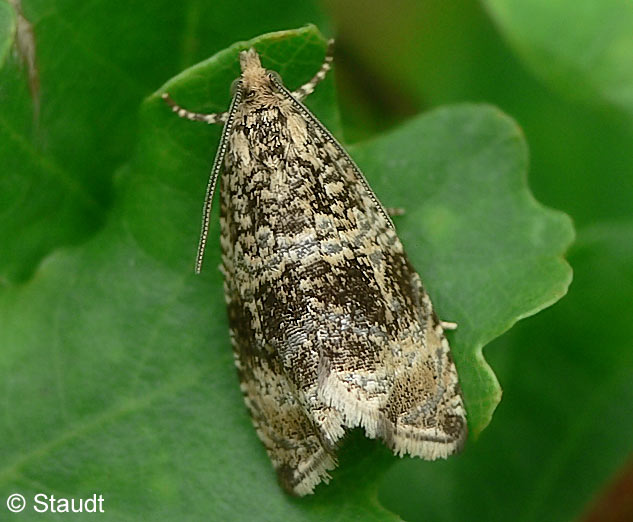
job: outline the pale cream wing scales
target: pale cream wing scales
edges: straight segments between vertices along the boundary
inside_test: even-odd
[[[429,460],[448,457],[462,448],[467,436],[467,420],[456,369],[441,324],[433,310],[431,303],[420,282],[416,273],[413,283],[418,285],[424,306],[430,313],[424,350],[420,350],[421,356],[415,359],[413,363],[396,370],[393,387],[385,411],[387,421],[384,433],[380,436],[399,455],[409,454]]]
[[[408,453],[430,459],[448,456],[460,448],[466,436],[465,412],[455,369],[444,334],[418,276],[408,261],[391,223],[355,164],[324,127],[305,109],[310,135],[318,151],[326,155],[318,163],[325,166],[310,182],[318,199],[328,202],[332,211],[332,226],[318,238],[322,245],[337,245],[341,247],[337,253],[323,251],[321,261],[327,261],[330,299],[321,298],[327,309],[323,315],[333,319],[331,327],[321,325],[319,374],[317,394],[321,401],[342,413],[347,427],[362,426],[369,437],[381,437],[399,454]],[[341,199],[345,198],[345,217],[335,215]]]
[[[252,295],[251,284],[260,277],[258,271],[253,272],[253,266],[244,263],[244,255],[250,243],[243,238],[249,237],[249,228],[257,225],[242,217],[251,215],[243,206],[250,202],[232,187],[233,183],[240,184],[239,173],[247,168],[242,163],[247,156],[243,152],[226,166],[221,186],[221,237],[225,295],[232,343],[242,391],[258,435],[262,441],[277,473],[279,481],[288,492],[301,496],[311,493],[317,484],[330,478],[328,471],[337,466],[332,447],[325,446],[310,414],[302,400],[302,396],[283,368],[279,352],[271,346],[266,328],[261,323],[260,318],[266,311],[266,294]],[[230,138],[239,142],[243,127],[240,121]],[[268,206],[262,205],[259,210],[266,211]],[[262,281],[261,286],[266,288],[266,282]],[[267,215],[261,220],[266,223]]]
[[[258,344],[249,325],[246,308],[227,277],[225,281],[225,292],[236,364],[244,397],[258,435],[264,445],[276,471],[281,485],[290,493],[301,496],[311,493],[317,484],[330,478],[328,471],[336,467],[336,460],[330,449],[324,446],[311,418],[308,414],[293,383],[287,377],[277,353],[271,349],[262,349]],[[232,264],[225,259],[224,270],[231,269]]]

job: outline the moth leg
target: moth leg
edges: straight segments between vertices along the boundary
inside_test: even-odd
[[[404,208],[398,207],[388,207],[385,209],[390,216],[397,216],[404,215],[406,211],[405,210]]]
[[[328,42],[328,46],[325,58],[321,67],[311,80],[292,92],[293,97],[300,101],[304,99],[315,90],[316,86],[323,80],[331,68],[333,60],[334,40],[330,39]]]
[[[162,98],[172,109],[179,117],[195,121],[201,121],[209,124],[222,123],[226,123],[228,116],[228,112],[206,114],[193,112],[187,110],[175,103],[168,93],[163,93]]]
[[[440,324],[443,330],[456,330],[458,326],[458,324],[454,322],[446,321],[440,321]]]

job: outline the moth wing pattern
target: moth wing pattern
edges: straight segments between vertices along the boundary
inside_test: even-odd
[[[337,461],[332,447],[323,443],[306,406],[298,400],[299,394],[283,368],[282,362],[274,347],[268,345],[261,349],[249,325],[248,308],[241,298],[231,279],[226,276],[224,285],[235,360],[243,394],[257,432],[265,447],[277,472],[280,483],[288,491],[299,496],[311,493],[316,485],[323,481],[328,482],[330,478],[328,471],[336,467]],[[230,267],[230,262],[225,261],[223,268]]]
[[[398,455],[407,453],[429,459],[447,456],[460,448],[465,436],[465,415],[455,369],[443,331],[419,278],[408,261],[390,221],[350,157],[310,112],[279,85],[280,92],[255,108],[246,104],[238,108],[227,152],[222,180],[222,244],[227,282],[227,300],[241,310],[231,315],[233,335],[242,384],[256,426],[285,487],[298,495],[311,490],[335,463],[332,451],[347,429],[362,426],[369,437],[383,439]]]
[[[392,222],[350,156],[300,101],[315,88],[309,83],[293,94],[262,67],[256,51],[241,52],[242,74],[230,112],[219,116],[190,113],[166,98],[177,114],[191,119],[227,121],[216,162],[224,162],[220,180],[222,265],[232,342],[242,390],[253,421],[285,489],[296,495],[310,494],[318,483],[329,479],[328,471],[336,467],[336,446],[349,429],[362,427],[369,438],[380,438],[398,455],[410,454],[431,460],[458,452],[466,438],[466,416],[457,375],[444,332],[419,277],[408,260]],[[330,54],[311,83],[322,79],[332,59]],[[209,198],[202,223],[208,223]]]
[[[319,346],[318,356],[312,357],[312,367],[306,372],[306,354],[315,350],[303,350],[303,357],[288,357],[285,367],[311,404],[316,404],[319,419],[323,417],[323,406],[331,408],[342,415],[343,429],[332,434],[331,427],[316,423],[325,433],[325,439],[334,443],[346,429],[362,426],[370,438],[382,438],[398,455],[409,454],[429,459],[448,456],[462,448],[466,434],[466,416],[456,371],[443,330],[419,277],[409,262],[389,218],[352,159],[316,118],[300,103],[293,100],[286,115],[288,121],[305,119],[309,141],[296,156],[316,159],[308,168],[295,167],[302,182],[298,200],[312,200],[312,228],[303,228],[302,237],[315,238],[311,261],[294,266],[296,283],[305,289],[296,302],[311,303],[300,320],[297,315],[290,327],[297,338],[315,339]],[[294,342],[283,345],[282,352],[292,352],[298,345]],[[301,237],[294,236],[289,240],[301,245]],[[302,244],[308,250],[310,239]]]

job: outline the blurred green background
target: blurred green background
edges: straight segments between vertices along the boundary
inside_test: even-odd
[[[394,464],[380,481],[379,502],[406,520],[633,520],[633,508],[633,198],[633,4],[625,0],[471,0],[303,2],[205,1],[140,3],[133,1],[23,0],[22,4],[0,0],[0,186],[0,281],[5,291],[27,285],[38,277],[38,265],[59,247],[80,244],[92,236],[106,220],[113,201],[113,173],[132,156],[136,143],[138,105],[170,77],[235,42],[270,31],[316,24],[324,34],[336,37],[336,81],[347,142],[362,141],[432,108],[463,101],[493,104],[517,120],[530,147],[529,183],[538,201],[569,213],[576,225],[577,239],[568,256],[575,275],[568,295],[552,307],[520,323],[484,350],[503,388],[503,398],[488,428],[459,457],[431,464],[408,458]],[[35,71],[28,80],[28,57],[29,21],[35,36]],[[38,119],[33,119],[32,96],[42,101]],[[340,518],[372,518],[370,514],[344,513]],[[57,82],[38,82],[48,76],[63,79]]]

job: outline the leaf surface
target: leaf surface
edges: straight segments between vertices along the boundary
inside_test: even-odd
[[[322,61],[326,42],[313,26],[298,30],[272,34],[236,45],[187,70],[146,99],[141,109],[138,147],[131,162],[118,173],[113,209],[103,229],[88,243],[51,254],[27,284],[7,289],[0,295],[0,381],[5,383],[4,441],[0,449],[0,495],[19,491],[28,497],[42,490],[69,497],[87,497],[97,491],[103,494],[109,519],[242,520],[257,514],[259,520],[396,520],[377,500],[378,478],[395,459],[383,446],[354,432],[342,450],[341,463],[330,486],[320,486],[313,498],[291,499],[278,488],[271,465],[252,426],[240,393],[229,342],[219,265],[218,219],[213,217],[204,275],[194,277],[193,266],[203,196],[220,129],[176,118],[159,97],[167,89],[176,101],[192,110],[211,111],[226,109],[239,50],[253,45],[261,52],[263,64],[279,72],[290,89],[309,79]],[[423,115],[389,134],[351,150],[385,205],[405,207],[406,213],[395,222],[408,253],[421,274],[442,317],[461,323],[451,340],[466,399],[472,433],[478,433],[488,423],[501,394],[496,379],[481,354],[481,347],[520,319],[562,297],[570,280],[570,270],[561,257],[573,237],[570,222],[563,214],[543,208],[530,195],[525,179],[526,147],[517,125],[489,106],[455,106]],[[318,117],[338,134],[332,79],[328,78],[307,102]]]
[[[569,96],[595,104],[600,101],[612,104],[633,115],[633,4],[626,0],[602,0],[598,2],[591,0],[561,0],[557,1],[535,0],[528,2],[520,0],[485,0],[484,3],[506,37],[527,63],[539,76]]]

